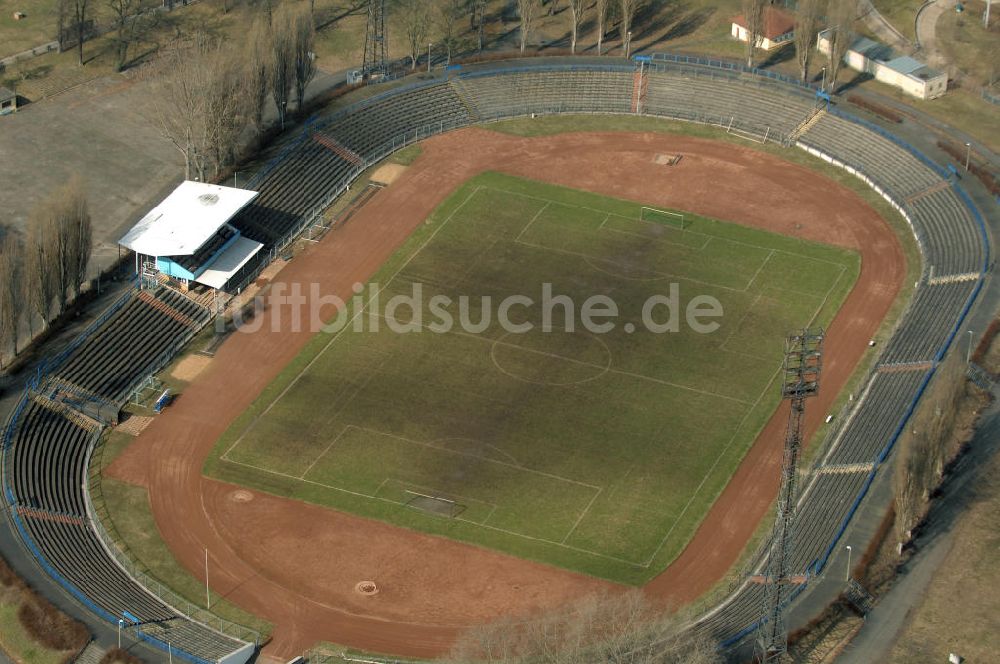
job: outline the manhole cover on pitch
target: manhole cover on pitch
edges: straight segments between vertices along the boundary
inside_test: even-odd
[[[361,581],[355,585],[355,591],[363,595],[369,596],[377,594],[379,590],[378,586],[372,581]]]

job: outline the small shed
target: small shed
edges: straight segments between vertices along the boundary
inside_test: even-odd
[[[4,115],[15,112],[17,109],[17,95],[12,91],[0,85],[0,115]]]
[[[769,5],[764,9],[763,18],[763,30],[758,39],[757,47],[767,51],[772,50],[790,41],[794,35],[795,19],[791,14],[773,6]],[[743,13],[733,18],[731,28],[731,35],[735,38],[744,42],[748,41],[747,22]]]

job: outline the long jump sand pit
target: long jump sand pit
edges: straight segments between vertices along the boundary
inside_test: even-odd
[[[305,345],[311,333],[272,328],[267,310],[259,332],[232,335],[175,406],[160,416],[108,470],[112,476],[148,487],[159,530],[179,561],[196,577],[203,578],[205,548],[209,550],[212,590],[276,625],[267,654],[287,658],[321,640],[407,656],[434,656],[446,651],[461,628],[502,615],[525,616],[538,609],[559,606],[571,598],[615,586],[602,581],[487,550],[254,491],[252,500],[232,501],[237,487],[203,477],[201,469],[216,440]],[[320,285],[320,291],[349,299],[353,283],[365,282],[451,192],[469,178],[488,169],[666,208],[677,209],[857,250],[863,259],[859,279],[828,330],[822,393],[807,413],[806,435],[816,431],[896,297],[906,272],[905,256],[891,229],[860,197],[811,170],[741,146],[667,134],[637,133],[581,133],[526,139],[474,128],[439,136],[424,142],[422,154],[393,185],[378,193],[349,224],[336,230],[284,268],[278,282]],[[727,573],[775,497],[786,410],[778,409],[681,555],[645,588],[652,597],[679,604],[699,596]],[[678,166],[666,168],[651,163],[657,154],[684,154]],[[368,596],[355,590],[361,581],[374,581],[379,591]]]

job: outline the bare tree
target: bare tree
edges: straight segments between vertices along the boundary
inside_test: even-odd
[[[819,0],[800,0],[797,6],[794,37],[794,43],[800,75],[800,79],[803,83],[807,81],[809,73],[809,68],[820,20],[820,7]]]
[[[69,19],[69,0],[57,0],[56,10],[57,34],[58,49],[61,54],[66,49],[67,23]]]
[[[830,30],[829,34],[829,87],[830,91],[836,91],[838,77],[845,56],[853,40],[853,34],[852,27],[856,12],[856,0],[829,0],[827,12]]]
[[[606,23],[608,11],[608,6],[609,0],[596,0],[595,5],[596,18],[597,36],[597,54],[602,55],[602,49],[603,39],[606,32]]]
[[[293,65],[294,71],[297,109],[301,115],[303,108],[306,88],[316,73],[315,56],[315,38],[316,34],[312,14],[306,11],[300,11],[293,17],[294,43],[293,48],[294,58]]]
[[[400,8],[404,31],[409,51],[409,55],[411,62],[411,70],[415,70],[419,56],[427,45],[427,36],[430,19],[428,3],[424,0],[403,0]]]
[[[25,294],[32,309],[42,320],[43,326],[47,324],[51,316],[53,303],[57,296],[62,277],[58,272],[60,265],[58,250],[58,235],[55,231],[54,216],[47,202],[33,208],[29,216],[29,234],[25,249]]]
[[[476,627],[459,637],[449,660],[465,664],[480,662],[495,664],[573,664],[584,662],[595,664],[683,662],[687,664],[706,664],[718,661],[715,647],[704,638],[682,629],[679,617],[649,603],[639,589],[615,595],[597,595],[583,598],[560,608],[540,614],[526,623],[518,624],[507,616],[493,623]]]
[[[80,66],[84,66],[83,50],[83,46],[86,30],[85,31],[89,0],[70,0],[71,3],[72,15],[75,25],[77,40],[78,62]]]
[[[945,464],[950,454],[955,451],[951,445],[957,422],[957,413],[966,394],[965,364],[954,354],[939,366],[933,382],[921,402],[916,413],[910,420],[898,444],[893,480],[893,487],[896,510],[895,528],[898,541],[902,544],[910,539],[912,528],[919,523],[925,512],[930,495],[941,481]]]
[[[535,17],[540,5],[539,0],[517,0],[517,5],[520,23],[520,53],[524,53],[528,42]]]
[[[112,15],[112,21],[115,31],[114,40],[116,52],[116,68],[119,72],[124,69],[127,61],[127,54],[130,47],[136,40],[143,25],[146,21],[145,16],[141,13],[141,0],[106,0],[106,4]]]
[[[9,349],[11,355],[16,356],[18,349],[18,332],[23,309],[21,300],[22,294],[22,270],[21,249],[15,236],[7,231],[0,238],[0,369],[4,365],[3,360]]]
[[[282,130],[284,129],[287,107],[294,78],[294,39],[290,17],[287,12],[279,12],[273,18],[271,24],[271,54],[270,63],[271,67],[270,76],[272,97],[275,104]]]
[[[477,38],[477,50],[481,52],[484,48],[487,5],[487,0],[470,0],[470,6],[471,10],[470,15],[470,27],[476,30]]]
[[[59,225],[60,243],[64,266],[63,272],[65,276],[64,293],[69,293],[74,298],[79,294],[81,286],[86,280],[92,250],[93,238],[92,226],[88,203],[82,179],[75,175],[67,184],[56,193],[59,212]]]
[[[215,176],[219,174],[221,168],[234,163],[242,135],[251,120],[253,96],[246,86],[245,63],[240,60],[240,53],[218,42],[203,59],[204,75],[204,103],[202,107],[203,116],[198,125],[203,131],[200,137],[199,154],[210,157]],[[204,165],[199,161],[200,177],[204,180]]]
[[[588,0],[569,0],[569,15],[571,23],[571,53],[575,54],[578,40],[579,29],[584,19],[586,9],[588,4]]]
[[[263,112],[269,92],[271,65],[270,61],[272,54],[269,44],[269,29],[267,24],[262,18],[258,18],[252,23],[248,37],[244,44],[243,62],[245,66],[244,71],[244,85],[248,99],[248,107],[247,111],[256,131],[260,133],[263,129]]]
[[[764,14],[768,4],[768,0],[742,0],[742,4],[743,14],[746,25],[747,47],[746,45],[747,61],[747,67],[753,67],[755,52],[764,30]]]
[[[206,101],[204,94],[207,78],[203,60],[206,45],[204,37],[196,37],[193,44],[186,46],[174,45],[161,60],[163,74],[160,78],[160,92],[153,98],[157,100],[153,108],[163,136],[168,139],[181,154],[184,160],[185,179],[190,180],[200,160],[199,139],[205,133],[202,127],[204,121]]]
[[[450,65],[453,50],[458,44],[458,22],[464,11],[467,0],[442,0],[438,7],[438,21],[441,37],[441,43],[446,49],[446,63]]]
[[[185,178],[205,181],[210,166],[217,174],[221,167],[233,162],[245,129],[254,120],[255,104],[264,104],[257,95],[266,94],[249,86],[248,63],[237,49],[203,35],[196,35],[192,43],[184,47],[177,46],[162,60],[166,71],[160,79],[162,88],[154,107],[162,133],[183,156],[185,164]],[[291,83],[291,71],[285,79],[285,95]],[[286,29],[279,34],[289,35]]]
[[[642,0],[620,0],[620,27],[623,53],[625,58],[628,59],[631,51],[631,42],[633,21],[638,8]]]

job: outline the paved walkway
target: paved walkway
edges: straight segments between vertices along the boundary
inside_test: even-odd
[[[975,433],[969,453],[962,459],[955,473],[949,477],[943,489],[943,496],[933,505],[928,528],[915,542],[919,552],[906,567],[902,576],[869,614],[862,629],[841,656],[836,660],[838,664],[866,664],[870,662],[886,661],[896,641],[903,631],[911,613],[918,608],[937,570],[947,558],[955,542],[953,533],[977,481],[984,481],[981,470],[998,450],[1000,435],[1000,406],[996,401],[983,416],[982,423]]]
[[[954,6],[954,2],[950,0],[934,0],[936,1],[923,7],[918,13],[916,21],[916,32],[918,45],[924,60],[928,65],[943,70],[947,65],[947,60],[937,47],[936,32],[936,25],[939,17],[948,9]]]
[[[897,49],[904,50],[908,52],[912,51],[914,45],[898,30],[883,17],[874,6],[871,0],[866,0],[862,6],[863,15],[862,17],[866,27],[878,36],[881,40]]]

